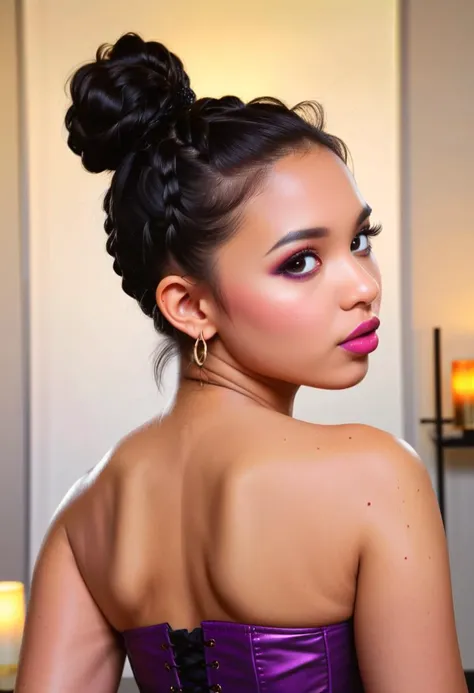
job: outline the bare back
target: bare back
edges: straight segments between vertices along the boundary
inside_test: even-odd
[[[412,451],[387,433],[359,425],[325,427],[302,423],[229,393],[224,407],[220,397],[189,397],[162,421],[154,421],[128,437],[70,493],[57,514],[36,564],[18,683],[18,693],[50,691],[52,679],[67,682],[72,693],[88,685],[93,691],[115,691],[126,653],[117,632],[168,623],[175,629],[192,629],[205,621],[225,621],[283,628],[328,626],[353,618],[355,645],[365,692],[374,693],[466,691],[455,628],[446,540],[428,473]]]
[[[160,422],[153,422],[124,441],[87,489],[71,504],[66,521],[68,536],[83,577],[106,617],[117,630],[167,621],[178,627],[192,627],[206,619],[300,626],[339,622],[353,615],[361,535],[361,499],[356,484],[358,458],[364,454],[365,437],[361,426],[324,427],[303,423],[258,407],[249,407],[240,412],[210,413],[183,418],[179,412]]]

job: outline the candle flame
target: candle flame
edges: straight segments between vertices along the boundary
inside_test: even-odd
[[[456,400],[462,400],[462,401],[474,399],[474,361],[466,360],[464,361],[455,361],[452,365],[452,392]]]

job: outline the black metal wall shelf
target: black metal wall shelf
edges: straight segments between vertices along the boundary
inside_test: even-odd
[[[435,416],[431,418],[422,418],[419,423],[434,425],[434,432],[432,438],[436,451],[437,496],[443,521],[446,527],[445,486],[445,449],[451,449],[474,448],[474,431],[468,431],[458,434],[445,432],[445,425],[453,423],[453,419],[443,417],[442,410],[442,378],[441,355],[441,329],[436,327],[433,331],[434,373]]]

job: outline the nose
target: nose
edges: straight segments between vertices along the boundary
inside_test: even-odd
[[[353,256],[347,260],[339,267],[340,275],[340,303],[343,310],[349,311],[359,304],[370,305],[374,303],[380,296],[380,276],[375,264],[368,264]]]

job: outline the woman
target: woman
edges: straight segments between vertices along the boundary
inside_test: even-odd
[[[346,166],[346,150],[342,142],[324,131],[320,106],[305,104],[292,111],[276,100],[262,99],[245,104],[236,97],[195,99],[181,61],[160,44],[128,34],[77,71],[71,83],[72,102],[66,118],[70,146],[90,172],[114,171],[105,202],[107,246],[126,293],[135,298],[165,339],[157,370],[159,376],[168,357],[177,350],[182,365],[179,389],[172,410],[122,440],[111,456],[81,480],[59,508],[36,564],[17,688],[20,693],[108,693],[117,690],[126,653],[142,693],[222,691],[226,693],[460,693],[466,691],[455,629],[445,536],[429,477],[412,449],[386,433],[363,425],[317,426],[292,419],[293,401],[300,385],[339,390],[359,384],[367,372],[369,353],[376,349],[381,280],[370,242],[380,229],[370,224],[371,211]]]

